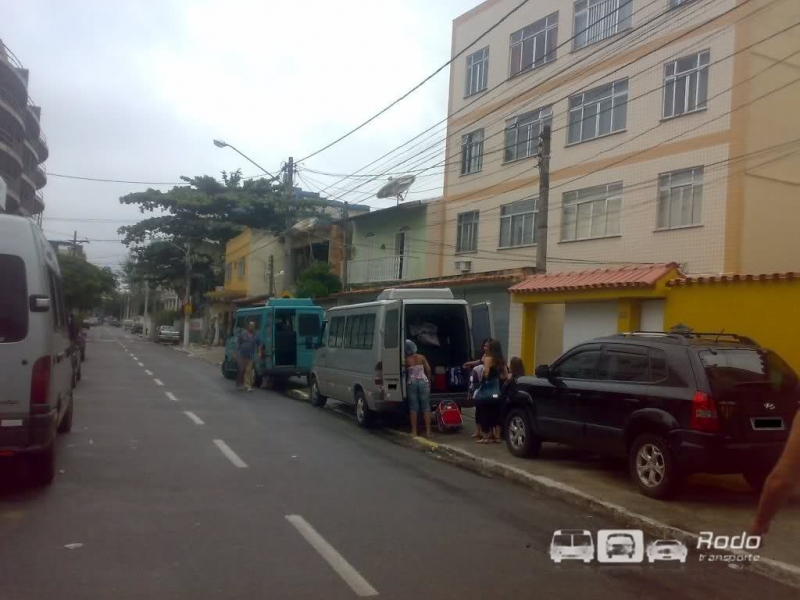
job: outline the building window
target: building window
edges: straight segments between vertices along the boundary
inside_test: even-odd
[[[630,27],[632,16],[632,0],[580,0],[574,3],[574,37],[573,46],[575,50],[607,38]]]
[[[510,77],[532,68],[538,67],[556,59],[555,51],[557,46],[558,13],[556,12],[516,32],[511,35],[511,54]]]
[[[482,91],[486,89],[488,84],[489,46],[467,56],[466,61],[465,97]]]
[[[457,235],[456,252],[472,252],[477,251],[478,225],[479,223],[479,211],[471,211],[458,214],[457,221]]]
[[[710,60],[710,51],[706,50],[702,52],[678,59],[665,65],[663,117],[668,118],[703,109],[706,107],[708,89],[708,67]]]
[[[232,273],[232,263],[226,263],[225,270],[225,283],[229,283],[231,281]]]
[[[569,100],[569,121],[567,143],[571,144],[585,141],[624,130],[626,125],[628,94],[628,79],[607,84],[573,96]]]
[[[245,276],[246,263],[246,257],[242,257],[238,262],[237,269],[237,274],[239,278],[241,278]]]
[[[534,198],[515,202],[501,206],[499,248],[509,248],[534,244],[536,240],[536,223],[538,199]]]
[[[484,141],[484,130],[480,129],[462,136],[462,150],[461,175],[476,173],[482,169],[482,160]]]
[[[544,126],[551,125],[552,117],[551,107],[547,106],[515,117],[506,122],[504,162],[508,162],[525,158],[537,154],[539,138]]]
[[[621,206],[623,185],[621,181],[612,184],[596,186],[564,193],[562,199],[562,228],[561,241],[570,241],[620,235],[621,231]]]
[[[657,224],[657,229],[669,229],[702,224],[701,220],[704,168],[701,166],[659,175],[659,188]]]

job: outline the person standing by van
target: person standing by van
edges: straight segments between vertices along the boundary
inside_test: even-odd
[[[237,341],[237,361],[238,365],[237,382],[237,389],[242,389],[243,385],[248,392],[252,391],[254,376],[254,360],[256,351],[261,342],[259,337],[255,330],[255,321],[250,321],[246,329],[240,332]]]
[[[418,412],[422,412],[426,431],[426,438],[431,436],[430,380],[431,376],[431,369],[425,356],[417,353],[417,346],[412,340],[406,340],[405,345],[407,385],[412,436],[417,436],[418,419]]]
[[[488,352],[483,358],[483,376],[481,386],[486,385],[496,381],[498,392],[508,378],[508,368],[502,352],[502,347],[499,341],[493,339],[489,345]],[[481,411],[482,420],[481,426],[486,435],[477,443],[500,443],[501,439],[503,412],[504,405],[501,396],[483,404]]]
[[[480,356],[476,360],[467,362],[463,364],[463,369],[472,369],[469,375],[468,400],[468,406],[475,406],[475,418],[476,426],[475,431],[471,437],[479,441],[485,436],[481,426],[482,418],[482,411],[480,406],[475,404],[472,397],[475,391],[480,384],[483,376],[483,357],[487,355],[492,338],[488,337],[482,343]]]

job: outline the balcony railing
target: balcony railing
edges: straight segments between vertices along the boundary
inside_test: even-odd
[[[347,283],[354,284],[386,282],[417,279],[422,276],[419,258],[405,255],[390,256],[372,259],[366,259],[347,261]]]

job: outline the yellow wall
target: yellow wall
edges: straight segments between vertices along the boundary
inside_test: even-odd
[[[775,351],[800,372],[800,292],[800,280],[778,281],[745,281],[721,283],[696,284],[671,288],[668,294],[665,309],[665,327],[670,328],[680,323],[690,326],[696,331],[713,332],[724,330],[729,333],[736,333],[750,337],[760,344]]]
[[[248,275],[250,264],[250,250],[252,234],[250,229],[246,229],[243,233],[229,241],[226,246],[226,252],[225,263],[226,267],[225,290],[242,292],[246,294],[249,294]],[[243,259],[245,260],[245,268],[243,277],[239,275],[238,262]],[[228,265],[231,265],[231,275],[229,279],[227,276],[227,271]]]

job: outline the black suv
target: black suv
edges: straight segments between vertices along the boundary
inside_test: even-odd
[[[685,476],[693,473],[742,474],[754,489],[759,490],[781,452],[800,404],[797,374],[777,355],[744,336],[725,334],[637,332],[596,339],[569,350],[552,365],[537,367],[535,377],[520,377],[507,396],[506,428],[508,449],[516,456],[537,456],[543,440],[567,444],[600,454],[627,458],[630,474],[645,496],[665,498],[677,489]]]

